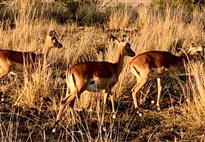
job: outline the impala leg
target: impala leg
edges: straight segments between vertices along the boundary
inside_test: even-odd
[[[103,125],[104,121],[104,117],[106,105],[108,94],[109,93],[105,93],[104,96],[103,105],[103,109],[101,123],[101,127]]]
[[[59,122],[62,116],[63,111],[66,105],[73,101],[74,101],[74,100],[76,96],[76,92],[72,92],[72,94],[71,92],[69,96],[65,96],[67,97],[65,98],[60,102],[60,106],[59,111],[57,115],[53,130],[51,131],[54,132],[55,132]]]
[[[142,79],[133,87],[132,92],[133,90],[132,95],[134,103],[135,109],[138,109],[139,107],[137,102],[137,98],[136,95],[138,91],[142,88],[147,81],[148,80],[147,77]]]
[[[136,74],[137,80],[137,84],[132,88],[131,93],[132,91],[132,96],[134,104],[135,109],[138,109],[139,107],[137,101],[136,94],[139,89],[137,91],[136,89],[141,80],[141,79],[138,74]]]
[[[133,99],[135,107],[136,110],[137,108],[137,113],[141,118],[142,114],[138,109],[139,109],[139,108],[137,104],[137,101],[136,94],[143,86],[147,81],[147,78],[142,79],[138,84],[136,84],[134,92],[132,94]]]
[[[139,108],[138,105],[137,101],[135,88],[138,86],[138,82],[133,88],[132,91],[132,95],[135,109],[138,109]]]
[[[112,107],[112,111],[113,115],[112,118],[115,119],[116,119],[116,115],[114,101],[114,95],[112,94],[110,94],[110,96]]]
[[[159,103],[161,95],[162,86],[161,83],[161,79],[159,78],[157,78],[157,82],[158,92],[157,101],[156,106],[157,104],[157,110],[161,111],[160,110],[160,103]]]

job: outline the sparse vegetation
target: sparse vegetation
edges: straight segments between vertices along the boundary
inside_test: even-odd
[[[74,110],[67,108],[64,113],[61,123],[55,134],[50,133],[59,107],[59,103],[66,93],[65,72],[67,68],[78,62],[86,61],[90,60],[95,61],[113,61],[116,53],[115,45],[109,41],[109,34],[111,33],[117,36],[121,36],[125,34],[129,37],[132,48],[137,54],[149,50],[167,50],[179,56],[178,49],[182,52],[187,49],[192,42],[201,45],[205,44],[204,18],[205,16],[203,1],[199,1],[195,4],[190,1],[190,5],[174,3],[175,6],[154,1],[151,5],[139,5],[134,8],[124,4],[102,7],[98,2],[84,1],[66,1],[60,0],[51,2],[47,2],[38,0],[12,0],[10,1],[1,1],[0,6],[0,49],[9,49],[21,51],[33,51],[37,53],[42,49],[45,36],[51,30],[56,30],[59,37],[59,41],[63,44],[64,48],[51,51],[47,60],[47,66],[45,70],[37,70],[32,76],[32,81],[28,77],[27,72],[23,72],[23,75],[15,76],[9,75],[0,79],[0,97],[4,97],[4,101],[0,103],[0,141],[4,142],[9,141],[89,141],[200,141],[204,141],[205,119],[205,82],[204,59],[202,54],[198,58],[198,62],[185,65],[186,76],[181,76],[177,79],[167,76],[162,78],[163,85],[161,103],[161,111],[157,112],[155,106],[150,102],[156,102],[157,94],[156,83],[150,80],[138,94],[142,99],[141,105],[143,116],[139,117],[135,111],[131,94],[131,89],[136,82],[135,78],[131,74],[126,65],[120,77],[119,81],[113,89],[116,99],[117,119],[112,120],[111,108],[111,104],[107,104],[105,122],[106,129],[100,136],[98,127],[100,123],[100,115],[103,102],[102,97],[103,93],[96,93],[84,92],[81,97],[76,100]],[[18,105],[14,105],[18,98]],[[126,61],[131,60],[128,57]]]

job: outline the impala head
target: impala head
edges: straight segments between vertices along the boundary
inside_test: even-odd
[[[115,36],[111,35],[111,39],[116,42],[117,46],[118,44],[119,52],[120,50],[122,54],[126,56],[134,57],[135,56],[135,52],[131,49],[131,46],[129,42],[128,44],[128,40],[125,35],[123,35],[123,39],[121,41],[117,38]]]
[[[58,41],[56,32],[54,31],[50,31],[46,38],[45,45],[48,47],[53,48],[51,47],[61,48],[64,46]]]
[[[188,51],[188,55],[195,55],[201,53],[199,52],[203,52],[204,55],[204,50],[205,46],[197,46],[193,43],[192,43]]]

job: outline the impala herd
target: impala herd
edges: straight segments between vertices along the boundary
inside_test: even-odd
[[[161,81],[161,77],[167,73],[173,73],[181,67],[184,63],[189,61],[192,57],[200,52],[204,51],[205,46],[190,47],[189,51],[185,54],[180,56],[176,56],[171,53],[167,51],[149,51],[139,54],[135,56],[135,52],[131,48],[130,44],[125,37],[121,40],[120,40],[112,35],[110,37],[114,40],[118,47],[117,53],[115,58],[115,62],[108,62],[104,61],[100,62],[90,61],[86,62],[78,63],[67,69],[66,73],[66,77],[67,89],[65,98],[60,102],[59,107],[59,111],[56,118],[53,130],[52,132],[55,132],[62,115],[64,108],[68,105],[72,108],[74,104],[75,99],[81,95],[85,90],[90,91],[97,92],[105,90],[102,115],[102,119],[101,123],[103,126],[104,114],[106,106],[107,97],[109,96],[111,101],[112,107],[113,118],[116,118],[116,114],[114,104],[114,96],[111,91],[113,87],[118,81],[119,76],[123,68],[123,62],[125,56],[134,57],[128,64],[130,68],[131,73],[135,75],[137,80],[137,84],[133,87],[132,91],[132,95],[136,111],[138,111],[139,107],[136,96],[138,91],[140,90],[149,79],[157,79],[158,92],[157,101],[156,105],[158,110],[160,110],[160,104],[159,104],[161,93],[162,88]],[[51,31],[47,35],[42,53],[38,54],[31,52],[22,52],[10,50],[0,50],[0,79],[7,75],[8,73],[18,71],[22,72],[26,65],[32,70],[31,74],[37,68],[36,64],[40,65],[44,64],[44,62],[49,52],[52,47],[60,48],[64,46],[58,41],[55,31]]]

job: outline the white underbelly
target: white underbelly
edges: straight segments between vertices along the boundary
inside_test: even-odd
[[[105,81],[104,83],[103,79],[96,78],[92,80],[91,80],[86,88],[86,90],[90,91],[97,92],[101,91],[105,89],[104,87],[106,86],[107,82]]]
[[[167,69],[163,67],[159,68],[152,68],[151,71],[152,69],[151,76],[151,77],[155,78],[164,76],[165,74],[166,76]]]
[[[98,88],[96,84],[89,84],[86,89],[86,90],[95,92],[99,92],[105,89]]]

